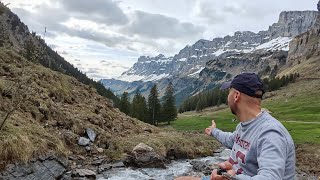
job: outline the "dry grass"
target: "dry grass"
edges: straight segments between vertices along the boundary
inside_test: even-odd
[[[56,154],[66,155],[70,153],[84,155],[89,158],[93,155],[77,144],[77,142],[80,136],[85,136],[85,128],[91,128],[96,132],[97,136],[95,143],[92,146],[94,151],[95,147],[110,148],[105,154],[112,159],[117,154],[121,154],[125,148],[118,146],[118,142],[119,138],[134,137],[138,134],[144,133],[146,128],[156,134],[161,131],[157,128],[152,126],[131,118],[122,113],[117,109],[113,108],[109,100],[97,94],[95,89],[89,86],[84,85],[73,78],[29,62],[12,51],[0,48],[0,111],[2,118],[11,109],[15,106],[14,100],[21,97],[27,97],[19,106],[5,124],[4,128],[0,133],[0,163],[2,168],[8,163],[20,161],[27,162],[33,158],[51,151]],[[10,96],[3,96],[3,92],[11,85],[17,86],[21,81],[23,84],[20,94],[14,93]],[[115,148],[107,147],[113,142]],[[22,77],[29,77],[29,81],[25,81]],[[32,88],[32,92],[28,91]]]
[[[208,137],[203,134],[193,133],[164,132],[161,132],[157,134],[140,134],[134,137],[122,138],[116,140],[117,142],[118,154],[115,154],[115,158],[121,158],[123,155],[123,153],[127,153],[132,151],[133,147],[137,145],[142,142],[154,148],[156,152],[157,152],[165,157],[167,156],[169,151],[174,151],[175,155],[181,158],[193,158],[203,156],[207,156],[212,155],[213,151],[220,147],[221,145],[211,137]]]
[[[319,65],[320,57],[318,56],[314,56],[307,60],[301,60],[301,64],[297,64],[291,67],[287,67],[278,74],[279,77],[283,77],[281,76],[297,73],[299,73],[301,77],[306,78],[320,78],[320,69]]]
[[[50,133],[38,124],[26,121],[27,117],[21,117],[21,114],[16,114],[11,117],[5,127],[0,133],[0,157],[1,161],[0,163],[2,167],[6,164],[19,161],[25,163],[29,161],[34,157],[48,153],[50,151],[54,151],[58,155],[65,155],[69,154],[69,151],[62,140],[54,134]]]

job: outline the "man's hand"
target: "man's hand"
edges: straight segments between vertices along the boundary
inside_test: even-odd
[[[218,164],[220,168],[225,169],[227,173],[231,175],[231,176],[235,176],[236,174],[234,170],[232,168],[232,164],[230,162],[226,161],[225,162]],[[217,172],[216,168],[214,171],[213,169],[211,176],[210,175],[210,180],[226,180],[228,179],[222,176],[223,175],[218,175]]]
[[[210,136],[212,132],[213,129],[216,128],[216,124],[214,120],[212,120],[212,125],[205,129],[205,134],[209,135]]]

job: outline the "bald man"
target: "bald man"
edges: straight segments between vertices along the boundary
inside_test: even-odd
[[[210,176],[200,178],[190,177],[181,177],[176,180],[221,180],[226,179],[249,180],[290,180],[294,179],[295,173],[295,148],[294,143],[290,135],[284,126],[267,112],[261,110],[261,102],[264,91],[263,84],[260,78],[255,73],[243,73],[236,76],[233,80],[222,85],[221,89],[229,89],[228,104],[231,111],[237,118],[240,122],[233,133],[220,131],[216,126],[216,122],[212,121],[212,125],[205,129],[206,134],[214,137],[226,147],[232,149],[229,160],[223,163],[219,164],[219,167],[227,171],[223,176],[217,174],[217,170],[214,170]]]

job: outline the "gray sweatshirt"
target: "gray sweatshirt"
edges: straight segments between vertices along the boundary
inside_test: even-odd
[[[233,170],[237,172],[236,179],[243,180],[251,180],[255,179],[262,180],[270,179],[275,180],[290,180],[294,179],[295,173],[295,150],[294,143],[290,135],[284,126],[267,112],[264,111],[254,119],[244,123],[239,123],[233,133],[224,132],[216,128],[212,131],[212,135],[226,147],[232,149],[229,161],[233,166]]]

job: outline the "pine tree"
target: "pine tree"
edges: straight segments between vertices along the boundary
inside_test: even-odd
[[[148,117],[148,111],[145,98],[140,94],[139,90],[138,89],[133,99],[131,107],[131,117],[133,117],[145,122],[147,122],[146,121]]]
[[[170,122],[176,119],[177,115],[177,109],[175,105],[174,93],[173,84],[170,82],[167,87],[166,90],[165,94],[163,98],[162,115],[162,121],[164,121],[168,122],[169,125],[170,123]]]
[[[129,115],[130,111],[130,104],[128,94],[127,92],[124,92],[121,97],[120,102],[120,111],[124,112],[125,114]]]
[[[160,100],[158,98],[158,94],[157,87],[155,84],[152,88],[148,97],[148,105],[149,117],[149,121],[148,121],[150,124],[157,125],[160,118],[160,113],[161,107]]]

